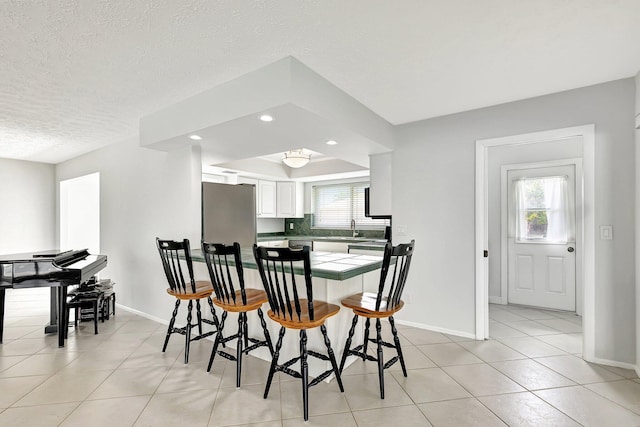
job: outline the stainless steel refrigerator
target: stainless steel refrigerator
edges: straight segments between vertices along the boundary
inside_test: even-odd
[[[251,247],[256,241],[256,191],[255,186],[247,184],[236,185],[202,182],[202,237],[205,242],[231,244],[236,241],[243,247]]]

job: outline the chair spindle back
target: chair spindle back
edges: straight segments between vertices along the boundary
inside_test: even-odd
[[[236,304],[236,289],[232,272],[234,270],[238,282],[237,284],[241,293],[242,305],[246,305],[247,301],[239,243],[235,242],[231,245],[202,242],[202,249],[214,290],[215,298],[222,302],[229,304],[231,303]],[[233,260],[234,267],[229,263]]]
[[[413,239],[409,244],[401,244],[394,247],[391,242],[388,242],[385,247],[376,303],[376,310],[380,310],[380,306],[384,296],[387,296],[387,309],[395,308],[400,302],[402,294],[406,283],[415,243]],[[393,265],[393,273],[389,281],[387,281],[392,259],[396,259]],[[385,293],[385,287],[389,289]]]
[[[310,259],[310,247],[304,246],[301,251],[288,248],[279,248],[259,247],[254,244],[254,254],[261,279],[268,298],[270,309],[280,318],[292,321],[301,321],[302,304],[305,296],[308,309],[309,320],[314,320],[313,298]],[[296,281],[296,274],[304,276],[304,288],[306,295],[300,295],[300,290]]]
[[[156,238],[156,242],[166,276],[171,290],[178,293],[196,292],[196,284],[194,278],[189,240],[185,238],[183,241],[163,240]]]

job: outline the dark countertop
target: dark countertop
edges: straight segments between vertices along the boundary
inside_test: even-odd
[[[380,239],[361,237],[337,236],[309,236],[287,235],[281,235],[279,236],[272,236],[258,237],[256,241],[261,242],[287,240],[301,240],[322,241],[333,242],[356,243],[375,243],[383,245],[386,243],[386,239]]]
[[[332,252],[312,251],[310,255],[312,275],[314,277],[340,281],[348,279],[381,268],[382,262],[382,256],[363,255]],[[257,270],[257,266],[251,249],[243,248],[241,252],[243,267],[246,268]],[[194,262],[205,262],[202,254],[201,249],[192,249],[192,258]],[[295,268],[294,272],[298,274],[303,274],[302,268]],[[231,260],[230,264],[233,264],[233,260]]]

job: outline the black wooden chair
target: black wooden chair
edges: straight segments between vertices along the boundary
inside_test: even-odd
[[[338,313],[341,307],[313,299],[310,260],[310,249],[307,245],[301,250],[293,250],[289,248],[271,248],[254,246],[254,253],[260,276],[267,294],[270,307],[267,315],[281,326],[263,397],[267,398],[272,380],[277,370],[302,380],[304,420],[308,421],[308,394],[309,388],[319,383],[333,373],[336,378],[340,391],[344,391],[340,374],[327,332],[325,324],[326,319]],[[278,364],[279,353],[281,349],[286,328],[300,330],[300,355],[282,364]],[[321,354],[307,349],[307,329],[320,327],[328,355]],[[322,373],[309,383],[307,356],[312,356],[331,363],[332,368]],[[289,367],[300,360],[300,371],[295,371]],[[304,277],[304,283],[297,284],[295,272]]]
[[[213,291],[212,283],[208,281],[195,281],[190,250],[189,239],[184,239],[183,241],[163,240],[156,238],[157,247],[161,258],[165,274],[169,284],[167,293],[177,298],[167,332],[162,351],[166,351],[170,336],[174,333],[185,335],[185,355],[184,364],[188,363],[190,342],[211,336],[220,329],[218,319],[211,298]],[[188,305],[187,324],[183,327],[174,327],[176,318],[180,304],[183,300],[189,301]],[[209,304],[213,318],[212,320],[202,318],[200,302],[205,297]],[[215,326],[215,330],[203,333],[202,322]],[[192,323],[193,300],[196,300],[197,323]],[[198,326],[198,335],[191,337],[191,333],[194,326]]]
[[[384,400],[384,371],[399,360],[402,368],[403,375],[407,378],[407,372],[393,316],[397,312],[404,306],[401,296],[404,289],[414,248],[414,241],[408,244],[403,244],[393,247],[390,242],[386,244],[385,248],[378,289],[377,293],[364,292],[349,296],[341,301],[342,305],[353,310],[354,316],[340,364],[340,372],[342,372],[347,356],[355,355],[363,359],[377,362],[380,388],[380,396]],[[352,338],[360,315],[366,318],[364,339],[363,343],[351,349]],[[395,342],[392,344],[383,340],[381,334],[381,318],[388,318]],[[383,346],[396,349],[397,355],[385,363],[383,359]],[[376,318],[376,338],[369,339],[370,319]],[[369,341],[377,345],[377,358],[366,353]],[[387,276],[393,260],[393,273],[391,277]]]
[[[202,249],[215,293],[213,303],[223,310],[219,328],[212,350],[207,370],[210,371],[216,354],[230,360],[236,361],[236,387],[240,387],[241,379],[242,355],[263,346],[267,346],[273,357],[273,347],[261,307],[268,299],[265,290],[245,288],[244,276],[239,243],[227,246],[218,244],[203,242]],[[264,333],[264,340],[259,340],[248,336],[247,312],[257,310]],[[234,335],[223,337],[223,331],[228,312],[238,312],[238,331]],[[218,350],[218,346],[235,339],[237,340],[235,356],[223,351]],[[237,280],[236,286],[234,286],[234,275]]]

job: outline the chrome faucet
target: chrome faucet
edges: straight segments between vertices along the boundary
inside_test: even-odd
[[[356,230],[355,231],[356,223],[355,219],[352,219],[351,222],[352,237],[354,237],[355,238],[358,234]]]

